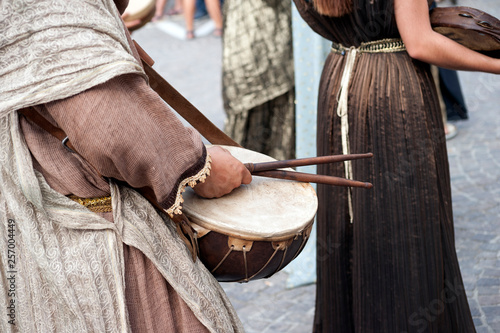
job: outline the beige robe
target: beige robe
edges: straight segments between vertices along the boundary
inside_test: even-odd
[[[56,0],[17,0],[0,2],[0,92],[2,96],[0,103],[0,248],[5,249],[0,257],[1,283],[0,303],[9,308],[9,320],[0,321],[0,332],[55,332],[200,331],[223,332],[242,331],[242,326],[220,285],[199,261],[193,263],[188,252],[167,215],[158,212],[130,186],[151,188],[166,211],[179,204],[183,187],[205,177],[207,170],[206,153],[198,135],[182,126],[159,98],[147,87],[141,67],[135,58],[114,3],[109,0],[94,1]],[[66,132],[77,149],[93,166],[62,148],[61,143],[20,117],[14,110],[38,104],[38,110]],[[66,198],[69,193],[84,197],[112,194],[113,213],[99,215]],[[100,178],[94,168],[107,179]]]

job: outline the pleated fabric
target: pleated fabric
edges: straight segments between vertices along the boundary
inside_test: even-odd
[[[350,147],[351,153],[374,152],[374,157],[368,160],[359,160],[352,163],[354,179],[373,183],[373,189],[352,189],[353,224],[350,220],[346,188],[318,185],[319,208],[317,219],[317,294],[314,332],[438,332],[442,333],[475,332],[461,276],[455,249],[449,171],[443,122],[437,96],[428,65],[411,59],[404,51],[392,53],[358,54],[349,89],[348,111]],[[339,18],[327,18],[316,13],[310,4],[301,0],[296,0],[299,12],[315,31],[327,38],[348,47],[357,46],[362,42],[398,37],[392,12],[392,1],[355,1],[355,11],[350,15]],[[342,154],[340,119],[337,115],[337,97],[346,59],[344,55],[332,52],[327,58],[320,84],[318,106],[318,155]],[[344,164],[318,166],[318,173],[344,177]],[[373,22],[378,22],[379,29],[373,29]]]
[[[245,148],[265,154],[279,160],[283,160],[295,158],[295,104],[294,106],[295,94],[293,89],[284,94],[255,107],[238,113],[231,112],[226,109],[227,115],[225,127],[227,134]]]

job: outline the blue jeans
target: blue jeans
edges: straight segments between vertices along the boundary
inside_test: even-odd
[[[207,15],[208,14],[204,0],[197,0],[196,3],[196,9],[194,18],[197,19]],[[223,0],[221,0],[221,5],[223,4]]]
[[[197,0],[196,3],[196,9],[194,17],[196,19],[200,18],[207,15],[208,13],[205,5],[205,1],[203,0]]]

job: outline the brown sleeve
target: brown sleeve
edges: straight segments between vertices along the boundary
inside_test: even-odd
[[[165,210],[171,208],[179,198],[179,190],[185,181],[203,171],[206,165],[206,150],[198,133],[190,128],[186,128],[155,92],[150,89],[143,78],[137,75],[123,75],[70,98],[45,104],[47,111],[55,121],[66,133],[77,151],[104,176],[124,181],[135,188],[151,188],[157,200]]]
[[[114,0],[114,2],[120,14],[124,14],[123,13],[128,5],[129,1],[130,0]]]

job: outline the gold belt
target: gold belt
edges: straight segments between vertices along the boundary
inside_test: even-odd
[[[361,45],[356,48],[357,52],[362,53],[384,53],[401,52],[407,50],[402,40],[398,38],[393,38],[391,39],[384,39],[380,40],[361,43]],[[338,43],[332,42],[331,52],[339,53],[343,55],[351,49],[355,47],[348,48]]]
[[[88,198],[82,198],[72,195],[67,197],[82,205],[93,212],[98,213],[112,212],[111,196],[102,197]]]

